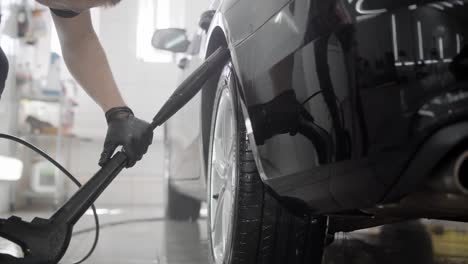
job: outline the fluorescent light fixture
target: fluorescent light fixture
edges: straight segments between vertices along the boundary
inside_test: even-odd
[[[418,113],[419,115],[424,116],[431,117],[435,117],[435,116],[434,112],[426,110],[419,110]]]
[[[446,63],[451,63],[452,61],[452,59],[448,58],[449,59],[444,59],[443,62]]]
[[[439,53],[440,59],[443,59],[444,57],[444,49],[443,38],[441,37],[438,38],[439,49]]]
[[[411,10],[416,10],[417,9],[417,5],[415,4],[408,6],[408,9]]]
[[[382,9],[368,10],[364,10],[362,7],[364,3],[365,0],[358,0],[356,4],[356,11],[360,13],[361,14],[379,14],[387,12],[387,9]]]
[[[379,15],[380,14],[371,14],[367,15],[363,15],[357,16],[356,20],[358,21],[356,22],[361,22],[375,17]]]
[[[458,55],[461,51],[461,38],[459,34],[456,34],[456,41],[457,49],[457,53]]]
[[[455,0],[454,2],[459,5],[464,5],[464,2],[461,0]]]
[[[422,26],[421,21],[417,21],[418,40],[419,52],[419,58],[420,60],[424,60],[424,51],[422,31]]]
[[[442,5],[436,4],[430,4],[430,6],[432,6],[434,8],[438,9],[442,11],[444,10],[444,7]]]
[[[396,61],[395,66],[399,67],[406,66],[414,66],[416,63],[412,61],[406,61],[404,62],[397,62]]]
[[[247,134],[253,134],[253,129],[252,124],[250,118],[246,118],[245,121],[246,130]]]
[[[425,62],[424,60],[425,64],[435,64],[439,62],[436,60],[425,60]]]
[[[441,2],[442,5],[448,7],[449,8],[453,8],[453,4],[452,4],[448,2],[444,1],[445,2]]]
[[[22,175],[23,165],[22,161],[18,160],[18,159],[2,156],[0,156],[0,181],[16,181],[20,179]]]
[[[392,29],[393,45],[393,49],[395,60],[396,61],[398,61],[399,60],[398,49],[397,30],[396,25],[396,18],[394,14],[392,14],[391,17]]]

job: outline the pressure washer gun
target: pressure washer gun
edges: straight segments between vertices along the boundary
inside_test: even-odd
[[[25,222],[21,218],[13,216],[8,219],[0,219],[0,236],[7,239],[21,247],[24,253],[24,258],[16,258],[0,253],[1,264],[51,264],[58,263],[67,251],[72,235],[73,227],[102,193],[123,169],[128,161],[125,153],[121,151],[116,153],[108,163],[103,167],[84,185],[58,210],[48,219],[35,218],[32,222]],[[149,129],[153,130],[162,125],[195,96],[203,86],[207,80],[214,76],[229,59],[230,55],[228,48],[220,47],[196,70],[180,85],[153,119]]]

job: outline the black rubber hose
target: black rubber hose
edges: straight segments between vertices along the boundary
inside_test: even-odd
[[[61,171],[78,187],[82,186],[80,182],[66,169],[59,163],[47,154],[37,147],[28,142],[17,137],[5,134],[0,133],[0,138],[2,138],[16,142],[32,150],[47,160],[51,163]],[[92,255],[96,248],[99,240],[100,231],[99,222],[99,218],[96,209],[94,205],[91,206],[93,213],[96,227],[95,228],[95,238],[92,246],[88,253],[79,261],[73,264],[80,264],[87,260]]]

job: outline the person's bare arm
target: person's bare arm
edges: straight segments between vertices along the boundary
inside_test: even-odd
[[[90,96],[96,101],[105,112],[112,108],[126,105],[119,91],[113,76],[104,51],[92,25],[90,11],[85,11],[73,18],[63,18],[56,15],[52,14],[57,30],[59,37],[65,62],[69,70],[73,76]]]

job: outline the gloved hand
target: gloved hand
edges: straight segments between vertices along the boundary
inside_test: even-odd
[[[148,130],[150,124],[135,117],[131,109],[127,107],[115,107],[106,112],[106,117],[108,125],[108,129],[104,145],[104,148],[98,165],[102,166],[111,158],[115,150],[119,146],[123,146],[124,151],[128,157],[127,168],[133,167],[137,161],[141,160],[143,156],[147,151],[149,146],[152,144],[153,134],[152,130]]]

